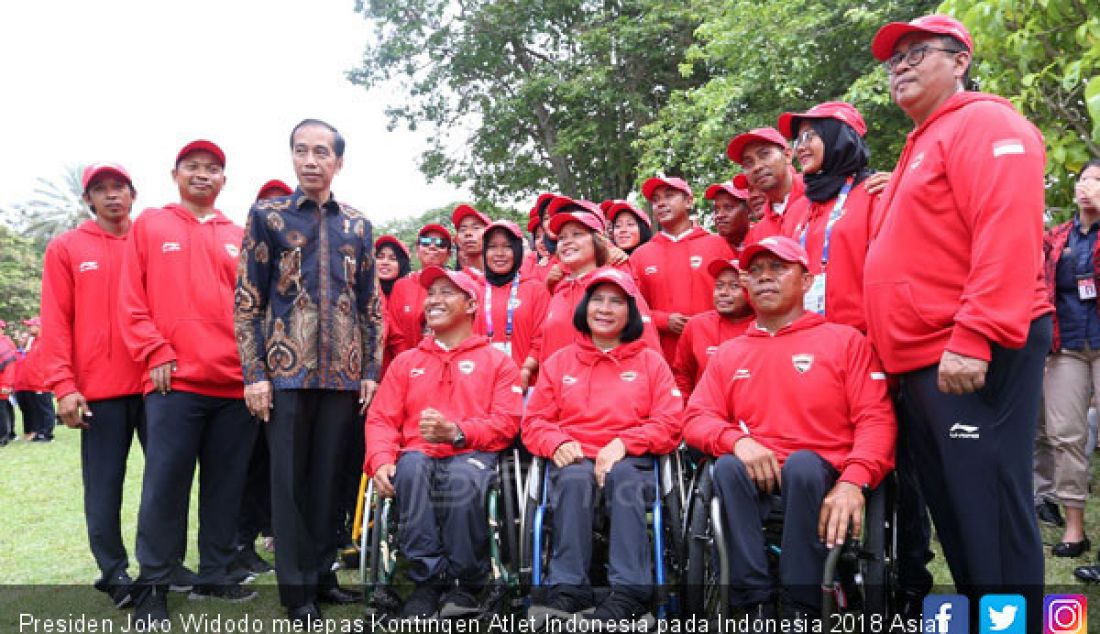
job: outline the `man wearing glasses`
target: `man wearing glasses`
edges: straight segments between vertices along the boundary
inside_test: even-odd
[[[387,306],[391,323],[393,327],[388,344],[396,355],[416,347],[427,332],[423,309],[426,292],[420,282],[421,271],[414,271],[394,284]],[[415,252],[423,270],[430,266],[446,267],[451,251],[452,237],[448,229],[438,224],[428,224],[419,229]]]
[[[907,23],[887,23],[875,36],[871,49],[887,70],[891,97],[915,123],[873,221],[865,271],[865,300],[870,336],[888,372],[897,375],[913,429],[911,450],[948,564],[959,590],[974,597],[989,591],[1037,592],[1043,585],[1043,551],[1032,502],[1032,459],[1045,355],[1051,343],[1051,324],[1041,269],[1044,196],[1044,147],[1041,133],[1001,97],[965,90],[974,42],[964,26],[948,16],[930,14]]]

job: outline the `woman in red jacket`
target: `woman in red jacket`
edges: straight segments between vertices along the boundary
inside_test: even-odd
[[[391,335],[394,328],[387,304],[397,282],[410,274],[411,269],[409,249],[396,237],[389,235],[383,235],[375,240],[374,249],[376,272],[381,292],[380,296],[386,333],[383,356],[382,371],[382,376],[398,351],[393,344],[394,339]]]
[[[491,223],[483,233],[484,307],[479,310],[475,322],[475,333],[486,335],[493,346],[508,354],[520,369],[520,383],[525,392],[538,365],[537,361],[542,337],[542,326],[551,298],[543,282],[534,278],[524,278],[521,273],[523,258],[523,235],[519,227],[511,221],[502,220]]]
[[[680,441],[682,400],[670,370],[659,351],[642,343],[643,324],[638,302],[641,297],[631,276],[606,268],[585,281],[584,297],[573,314],[573,325],[581,337],[553,355],[543,365],[522,426],[522,439],[533,454],[547,459],[549,478],[548,499],[552,509],[552,542],[545,603],[531,608],[534,615],[567,617],[587,609],[592,601],[588,572],[591,562],[594,497],[601,488],[610,521],[608,579],[613,591],[596,609],[591,618],[600,621],[636,620],[647,613],[653,582],[650,549],[638,545],[647,543],[646,511],[656,492],[652,456],[670,453]]]
[[[611,224],[609,234],[613,244],[629,255],[633,253],[635,249],[647,243],[653,237],[652,223],[648,216],[625,200],[610,200],[600,204]]]

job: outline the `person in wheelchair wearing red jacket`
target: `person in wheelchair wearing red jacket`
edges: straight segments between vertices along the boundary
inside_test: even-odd
[[[752,619],[770,620],[777,617],[762,525],[779,495],[784,518],[779,567],[784,618],[797,618],[821,612],[821,574],[828,551],[844,544],[849,527],[854,535],[860,535],[866,488],[875,487],[893,467],[897,425],[888,395],[886,377],[867,339],[853,327],[828,322],[803,308],[803,297],[813,283],[805,250],[792,239],[773,235],[745,248],[741,260],[756,318],[744,335],[722,344],[692,394],[684,416],[684,438],[687,444],[715,458],[714,488],[721,501],[730,559],[730,604],[734,609],[748,611]]]
[[[606,268],[592,276],[574,314],[573,325],[584,336],[550,356],[542,366],[522,424],[523,443],[535,455],[547,459],[552,536],[545,602],[532,608],[532,613],[565,617],[588,610],[593,600],[588,572],[591,566],[594,514],[597,496],[602,494],[610,520],[608,580],[612,591],[590,616],[597,621],[623,621],[645,617],[652,594],[654,562],[648,544],[646,513],[656,494],[653,456],[667,454],[677,447],[680,437],[682,401],[671,371],[659,351],[642,340],[643,322],[637,303],[640,294],[630,274]]]

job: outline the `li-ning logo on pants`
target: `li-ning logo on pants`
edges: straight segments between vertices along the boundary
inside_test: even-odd
[[[953,439],[980,439],[980,430],[978,426],[967,425],[957,421],[949,430],[949,437]]]

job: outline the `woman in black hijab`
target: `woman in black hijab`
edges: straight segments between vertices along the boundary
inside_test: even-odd
[[[815,276],[813,288],[805,295],[805,308],[824,315],[828,321],[847,324],[866,333],[866,324],[863,314],[863,264],[868,245],[869,223],[876,196],[867,192],[867,178],[874,172],[867,168],[870,152],[863,138],[866,128],[863,118],[852,105],[841,102],[825,102],[803,113],[785,113],[779,118],[778,129],[792,141],[805,181],[805,196],[793,203],[787,212],[796,223],[792,238],[801,242],[810,257],[810,272]]]

